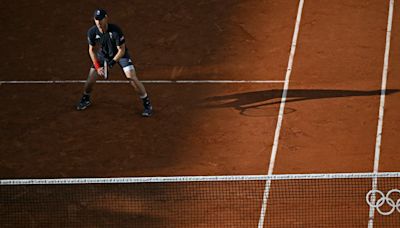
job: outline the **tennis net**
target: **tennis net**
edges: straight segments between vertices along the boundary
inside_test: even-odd
[[[172,227],[238,227],[242,228],[257,227],[400,227],[400,173],[343,173],[337,174],[271,175],[221,176],[152,177],[128,178],[88,178],[66,179],[24,179],[0,180],[0,227]]]

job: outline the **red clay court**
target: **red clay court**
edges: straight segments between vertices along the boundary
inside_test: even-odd
[[[400,191],[392,194],[393,199],[381,209],[394,211],[385,217],[364,201],[368,190],[388,191],[400,189],[399,175],[400,89],[400,2],[392,0],[295,0],[289,1],[267,0],[219,0],[119,1],[93,0],[71,2],[15,0],[0,7],[0,18],[3,23],[0,63],[0,177],[2,181],[20,179],[81,179],[132,177],[128,181],[138,182],[133,189],[124,183],[76,185],[0,185],[2,223],[7,227],[287,227],[400,227]],[[92,11],[98,7],[107,9],[111,22],[122,27],[140,80],[144,82],[153,102],[155,113],[151,118],[140,118],[140,101],[131,87],[127,84],[120,69],[112,69],[109,81],[100,79],[93,90],[93,106],[80,113],[73,107],[79,100],[90,65],[87,49],[86,32],[92,24]],[[181,178],[182,183],[142,183],[140,177]],[[368,178],[333,179],[319,174],[369,174]],[[280,175],[317,175],[308,180],[298,179],[291,182]],[[42,203],[48,207],[39,213],[28,203]],[[393,175],[381,181],[375,178],[378,172]],[[330,200],[316,203],[307,201],[315,198]],[[198,176],[217,180],[199,181]],[[238,176],[251,178],[240,183]],[[83,196],[91,198],[83,203],[79,197]],[[136,202],[132,209],[128,202]],[[340,198],[342,192],[347,198]]]

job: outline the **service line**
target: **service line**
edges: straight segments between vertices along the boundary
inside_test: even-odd
[[[284,83],[284,80],[141,80],[142,83],[151,84],[261,84]],[[85,80],[34,80],[30,81],[26,80],[21,80],[19,81],[0,81],[0,84],[78,84],[85,83]],[[95,83],[110,84],[125,84],[130,82],[127,80],[99,80]]]

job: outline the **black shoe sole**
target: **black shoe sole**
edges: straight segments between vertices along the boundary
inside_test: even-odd
[[[144,117],[150,117],[154,114],[152,113],[142,113],[141,116]]]
[[[81,111],[82,111],[88,108],[91,104],[90,102],[88,105],[82,107],[78,106],[76,106],[76,110]]]

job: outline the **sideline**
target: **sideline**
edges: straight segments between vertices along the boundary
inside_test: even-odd
[[[270,161],[267,175],[272,175],[276,156],[278,147],[280,132],[282,124],[287,94],[289,87],[289,82],[292,70],[296,47],[300,25],[304,2],[304,0],[300,0],[299,3],[296,21],[294,32],[292,39],[290,54],[286,73],[285,80],[279,112],[275,133],[274,139]],[[260,216],[258,226],[258,228],[263,228],[264,224],[265,217],[268,198],[271,185],[271,181],[269,178],[266,182]]]
[[[389,10],[387,27],[386,38],[386,42],[384,60],[384,64],[382,74],[382,81],[381,88],[380,103],[378,121],[376,138],[375,151],[374,164],[373,173],[378,173],[379,169],[379,164],[381,145],[383,124],[384,110],[386,89],[387,85],[387,80],[389,60],[390,45],[393,16],[394,0],[390,0]],[[374,216],[375,208],[370,206],[368,228],[373,228]],[[372,190],[375,192],[378,186],[378,181],[376,176],[372,180]],[[371,200],[373,205],[376,200],[375,194],[373,194]]]

